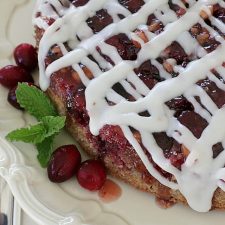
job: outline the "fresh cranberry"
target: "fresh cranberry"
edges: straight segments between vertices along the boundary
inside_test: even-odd
[[[82,187],[91,191],[96,191],[101,189],[101,188],[104,184],[106,180],[106,172],[104,167],[100,161],[96,160],[88,160],[84,162],[83,162],[77,174],[77,178],[79,183]]]
[[[33,79],[31,75],[23,68],[19,66],[9,65],[1,69],[0,70],[0,83],[4,86],[10,88],[11,88],[15,87],[18,83],[19,82],[33,82]]]
[[[23,67],[29,71],[31,71],[35,69],[37,65],[38,60],[37,59],[37,54],[36,50],[32,45],[23,43],[17,46],[14,51],[14,57],[17,64],[18,65]]]
[[[50,161],[48,167],[48,176],[51,182],[60,183],[68,180],[75,175],[80,165],[81,161],[81,157],[80,153],[75,145],[67,145],[59,147],[54,153],[53,153]]]
[[[18,109],[22,110],[22,109],[20,105],[17,101],[16,92],[17,86],[14,87],[9,90],[8,97],[7,99],[10,104],[14,107]]]

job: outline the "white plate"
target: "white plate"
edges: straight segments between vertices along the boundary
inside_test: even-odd
[[[20,205],[38,224],[53,225],[61,224],[76,225],[83,225],[85,224],[94,225],[189,225],[193,224],[200,225],[220,225],[224,224],[225,218],[225,213],[221,212],[210,212],[206,214],[199,214],[186,207],[179,205],[167,210],[160,209],[155,203],[154,199],[151,195],[140,192],[120,182],[123,192],[122,197],[116,202],[109,204],[104,204],[100,202],[96,193],[91,193],[80,188],[74,179],[61,185],[52,184],[48,181],[45,170],[41,169],[36,159],[36,149],[31,145],[20,143],[13,145],[6,142],[3,138],[7,132],[13,129],[24,126],[28,122],[32,121],[32,118],[12,108],[6,101],[7,90],[0,86],[0,134],[2,138],[0,138],[0,173],[8,183],[16,199]],[[0,66],[10,63],[12,50],[15,45],[22,42],[34,42],[32,35],[33,34],[31,22],[32,9],[35,2],[34,0],[0,0]],[[64,143],[73,143],[73,140],[65,133],[58,136],[55,147]]]

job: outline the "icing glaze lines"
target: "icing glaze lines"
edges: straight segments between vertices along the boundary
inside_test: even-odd
[[[41,17],[34,18],[34,23],[46,31],[40,43],[39,53],[40,83],[43,90],[47,89],[50,83],[50,77],[56,72],[65,67],[71,67],[76,71],[85,87],[86,107],[90,117],[90,129],[93,135],[99,135],[99,130],[107,124],[117,125],[121,127],[125,136],[136,151],[150,174],[163,184],[173,189],[179,189],[193,209],[203,212],[210,210],[212,197],[218,186],[225,191],[225,183],[220,181],[225,179],[225,151],[222,152],[214,159],[212,149],[217,142],[225,146],[225,126],[221,126],[221,121],[225,122],[225,107],[218,107],[210,97],[196,82],[206,78],[215,83],[221,90],[225,90],[225,85],[212,73],[213,69],[217,71],[221,77],[225,78],[225,70],[222,65],[225,59],[224,23],[213,15],[211,10],[214,4],[223,8],[225,4],[222,0],[178,1],[170,1],[180,7],[179,14],[169,7],[169,1],[163,0],[146,0],[137,12],[131,13],[127,8],[122,6],[117,0],[90,0],[83,7],[78,7],[55,0],[39,0],[36,9],[36,13],[40,13]],[[195,135],[174,116],[174,111],[168,108],[165,103],[178,96],[183,96],[193,105],[195,113],[201,116],[208,124],[198,139]],[[154,137],[156,132],[164,132],[188,149],[188,154],[185,162],[180,169],[175,167],[164,155],[162,150],[158,145]],[[107,42],[111,37],[122,33],[134,41],[138,50],[136,59],[124,60],[115,47]],[[148,60],[158,69],[163,81],[158,83],[151,89],[136,75],[135,70]],[[177,42],[192,59],[184,65],[180,65],[173,57],[166,59],[163,65],[158,59],[173,42]],[[101,9],[105,9],[110,15],[113,21],[98,32],[93,31],[87,24],[88,19],[92,17]],[[63,53],[61,57],[46,67],[45,60],[50,49],[57,44]],[[169,181],[157,171],[149,160],[144,150],[149,152],[154,162],[165,171],[173,175],[176,181]],[[134,101],[128,101],[111,87],[118,83],[133,97]],[[206,38],[213,39],[214,49],[205,48],[201,42]],[[92,77],[88,77],[80,66],[80,62],[91,71]],[[152,25],[145,25],[150,15],[154,15],[156,23]],[[138,142],[131,129],[135,129],[140,134],[142,145]],[[195,37],[197,31],[195,26],[206,31],[204,35]],[[45,18],[52,18],[56,21],[49,26]],[[177,76],[172,76],[169,70],[170,66]],[[141,112],[147,112],[149,116],[140,116]],[[159,33],[154,32],[155,26],[159,27]],[[90,60],[89,55],[93,56],[96,61]],[[197,95],[201,102],[195,99]],[[206,17],[210,24],[205,22]]]

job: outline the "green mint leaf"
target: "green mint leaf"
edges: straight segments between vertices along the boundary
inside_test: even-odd
[[[42,118],[41,117],[41,122],[42,122],[46,130],[45,138],[46,136],[46,138],[52,136],[54,134],[60,133],[59,132],[65,125],[65,123],[66,117],[56,116],[58,117],[51,116],[47,116]]]
[[[23,128],[21,129],[15,130],[9,133],[6,137],[9,141],[22,141],[26,143],[34,143],[34,144],[42,142],[45,138],[46,130],[44,125],[42,124],[44,123],[39,123],[39,124],[31,126],[27,128]]]
[[[53,151],[53,142],[54,136],[51,136],[47,138],[42,142],[36,145],[36,146],[38,150],[38,155],[37,157],[39,162],[43,168],[47,167],[48,165],[48,163],[51,157],[51,155]]]
[[[22,107],[28,112],[39,120],[43,117],[46,116],[57,116],[57,113],[54,107],[47,96],[40,90],[34,86],[30,86],[24,83],[19,83],[18,87],[16,91],[17,100],[19,103],[21,107]]]
[[[59,116],[55,117],[51,116],[47,116],[42,118],[39,124],[31,126],[27,128],[24,128],[13,131],[6,136],[7,139],[11,141],[22,141],[26,143],[31,143],[35,144],[43,142],[45,138],[47,138],[55,134],[59,133],[61,129],[65,126],[65,123],[66,117],[61,117]]]

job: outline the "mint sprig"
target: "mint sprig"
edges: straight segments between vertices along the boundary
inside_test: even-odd
[[[36,87],[34,86],[30,86],[25,83],[19,83],[17,88],[16,93],[17,100],[21,107],[23,108],[29,113],[35,117],[39,120],[43,117],[48,116],[58,116],[57,112],[55,108],[52,104],[49,98],[40,90]]]
[[[38,150],[38,155],[37,157],[42,167],[47,167],[49,161],[51,157],[51,155],[53,151],[53,141],[55,136],[51,136],[47,138],[43,141],[44,142],[39,143],[36,145]]]
[[[55,137],[65,125],[66,117],[62,116],[58,116],[57,112],[55,108],[47,96],[40,90],[34,86],[30,86],[25,83],[19,83],[16,92],[17,100],[22,107],[39,121],[38,124],[32,125],[27,128],[18,129],[13,131],[9,133],[6,137],[9,141],[21,141],[27,143],[32,143],[36,145],[38,151],[38,155],[37,157],[42,167],[46,167],[50,159],[53,149],[53,141]]]
[[[39,123],[39,124],[31,126],[27,128],[24,128],[16,130],[13,131],[6,136],[7,140],[12,141],[22,141],[26,143],[31,143],[36,144],[42,142],[45,138],[45,128],[43,124],[44,123]]]
[[[42,142],[47,138],[58,133],[64,127],[65,123],[65,117],[61,117],[57,116],[58,117],[49,116],[47,116],[40,119],[41,122],[36,125],[31,126],[27,128],[24,128],[13,131],[6,136],[7,139],[11,141],[22,141],[26,143],[30,143],[37,144]]]

